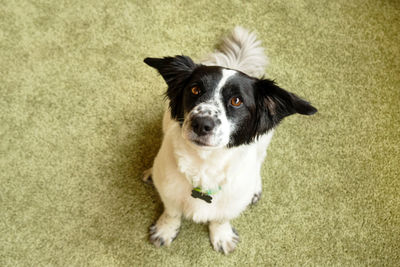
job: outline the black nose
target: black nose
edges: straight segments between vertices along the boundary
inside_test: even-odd
[[[208,117],[195,117],[192,119],[191,126],[193,130],[197,135],[202,136],[210,133],[213,129],[215,125],[215,124],[212,118]]]

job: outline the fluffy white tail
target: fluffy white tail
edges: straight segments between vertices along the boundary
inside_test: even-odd
[[[268,62],[267,58],[264,52],[264,49],[261,45],[261,41],[257,39],[255,33],[249,31],[239,26],[234,28],[231,36],[224,38],[220,47],[215,53],[211,54],[201,62],[205,65],[216,65],[241,71],[251,76],[260,77],[265,74],[265,68]]]

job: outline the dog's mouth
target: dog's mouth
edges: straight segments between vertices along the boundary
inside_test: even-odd
[[[186,135],[186,137],[185,139],[190,143],[198,147],[205,148],[214,148],[219,147],[219,145],[212,142],[212,137],[210,136],[198,136],[193,133]]]
[[[209,144],[203,141],[199,140],[192,140],[190,141],[199,146],[211,147],[212,145]]]

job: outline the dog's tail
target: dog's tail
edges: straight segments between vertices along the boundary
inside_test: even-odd
[[[223,39],[222,43],[217,51],[209,55],[206,59],[201,62],[205,65],[216,65],[241,71],[251,76],[260,77],[265,74],[265,68],[268,62],[267,58],[264,52],[264,49],[261,45],[261,41],[257,39],[255,33],[243,28],[239,26],[236,26],[231,35]]]

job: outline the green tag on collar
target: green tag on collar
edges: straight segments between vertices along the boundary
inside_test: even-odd
[[[192,190],[192,194],[191,195],[192,197],[201,199],[207,202],[207,203],[211,203],[212,201],[212,197],[211,195],[218,193],[221,189],[220,185],[218,189],[219,190],[212,190],[202,191],[200,187],[197,187]]]
[[[198,192],[200,192],[204,194],[211,195],[213,195],[217,193],[221,190],[221,185],[220,187],[219,185],[218,190],[204,190],[204,191],[200,188],[202,187],[197,187],[192,190],[194,190]]]

